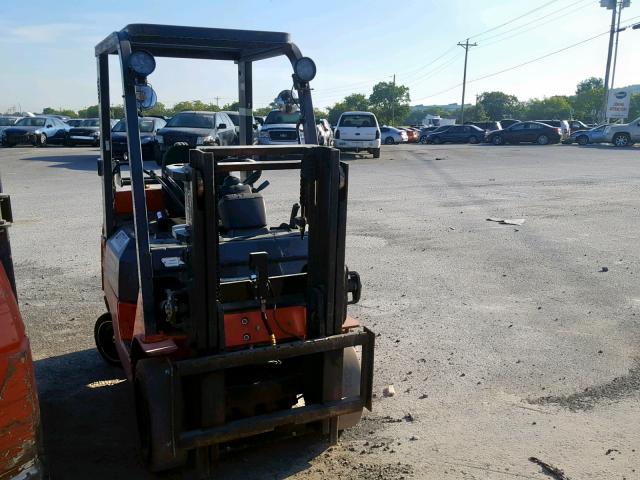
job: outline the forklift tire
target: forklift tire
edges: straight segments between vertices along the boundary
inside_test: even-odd
[[[188,454],[185,450],[174,449],[172,425],[177,431],[181,431],[181,423],[179,418],[172,419],[171,410],[172,400],[171,375],[171,368],[168,360],[161,358],[149,358],[140,360],[136,363],[135,380],[135,393],[136,413],[140,443],[140,449],[143,461],[150,471],[157,472],[181,467],[186,463]]]
[[[373,158],[380,158],[380,148],[377,148],[372,150]]]
[[[342,397],[347,397],[358,396],[360,393],[360,378],[361,372],[360,363],[357,357],[355,349],[352,347],[344,349],[343,365]],[[338,430],[341,431],[355,426],[359,421],[362,414],[362,410],[356,412],[344,415],[338,417]]]
[[[99,317],[96,322],[94,328],[94,338],[97,349],[104,361],[113,366],[121,366],[121,364],[115,344],[115,340],[112,320],[110,312],[106,312]]]

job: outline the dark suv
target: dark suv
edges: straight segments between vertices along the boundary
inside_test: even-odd
[[[451,125],[441,130],[437,130],[427,135],[427,142],[438,144],[449,142],[454,143],[470,143],[475,144],[483,142],[485,139],[485,131],[482,129],[474,125]]]
[[[157,117],[141,117],[138,121],[139,125],[140,139],[142,149],[142,153],[144,161],[153,160],[159,161],[158,148],[156,137],[158,130],[164,127],[167,123],[163,118]],[[111,132],[112,154],[114,158],[120,159],[124,158],[128,150],[128,141],[126,129],[126,123],[123,118],[113,127]]]
[[[161,154],[177,142],[186,142],[191,147],[202,145],[234,145],[236,138],[235,126],[229,116],[223,112],[195,111],[185,111],[177,114],[168,121],[165,127],[157,131],[156,140],[160,147]]]

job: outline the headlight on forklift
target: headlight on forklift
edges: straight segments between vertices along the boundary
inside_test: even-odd
[[[308,57],[303,57],[298,59],[295,63],[294,67],[294,71],[300,80],[304,82],[312,81],[316,74],[316,66],[312,59]]]

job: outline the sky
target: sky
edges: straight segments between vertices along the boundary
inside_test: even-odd
[[[469,49],[466,103],[473,103],[479,93],[499,90],[524,100],[558,94],[571,95],[579,81],[592,76],[604,77],[611,13],[594,0],[467,0],[339,1],[241,0],[135,1],[112,0],[105,2],[56,0],[54,8],[50,1],[31,0],[27,2],[2,2],[0,21],[0,112],[11,108],[39,113],[44,107],[79,109],[97,103],[94,46],[110,33],[132,23],[152,23],[289,32],[304,55],[313,58],[319,71],[312,83],[315,107],[327,108],[351,93],[370,94],[374,83],[393,80],[410,88],[411,104],[452,104],[461,102],[464,49],[456,45],[468,38],[479,45]],[[217,101],[222,105],[237,100],[236,66],[231,62],[160,59],[149,81],[165,106],[184,100]],[[281,90],[291,87],[291,66],[284,57],[254,63],[254,107],[266,106]],[[640,31],[628,29],[620,34],[615,87],[639,83],[637,47]],[[622,25],[640,22],[640,0],[631,0],[631,6],[622,11]],[[112,99],[120,97],[119,66],[115,57],[110,60]]]

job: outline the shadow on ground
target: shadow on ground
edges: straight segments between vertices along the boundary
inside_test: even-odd
[[[65,168],[73,170],[92,171],[97,171],[97,160],[99,156],[99,150],[91,151],[83,154],[69,153],[69,149],[60,149],[58,154],[53,153],[55,151],[52,147],[51,154],[34,156],[27,156],[23,157],[23,160],[28,161],[38,161],[51,163],[50,168]],[[44,150],[40,149],[41,153]]]
[[[45,458],[53,479],[106,479],[175,479],[184,478],[178,472],[154,476],[145,471],[138,454],[138,444],[132,393],[121,369],[105,365],[95,350],[91,349],[35,361],[43,425]],[[265,435],[248,443],[234,446],[234,450],[225,452],[216,470],[214,478],[241,479],[286,478],[309,468],[312,460],[323,453],[328,446],[325,440],[316,435],[276,440],[273,435]]]

